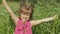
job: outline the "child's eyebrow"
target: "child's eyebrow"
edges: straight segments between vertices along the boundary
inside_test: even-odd
[[[26,14],[30,14],[31,13],[25,12],[22,13]]]

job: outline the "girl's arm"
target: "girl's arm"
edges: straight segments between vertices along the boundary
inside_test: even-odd
[[[16,25],[18,18],[14,13],[6,2],[6,0],[2,0],[3,5],[4,5],[10,14]]]
[[[34,20],[30,21],[31,23],[31,27],[39,24],[43,22],[47,22],[55,19],[59,17],[56,15],[48,18],[46,18],[38,20]]]

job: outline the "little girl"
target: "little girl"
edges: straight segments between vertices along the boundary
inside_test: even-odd
[[[6,2],[6,0],[2,0],[3,3],[6,8],[10,14],[15,23],[16,27],[15,28],[14,34],[32,34],[32,30],[31,27],[32,27],[39,24],[43,22],[45,22],[53,20],[57,18],[57,15],[51,17],[38,20],[29,20],[32,14],[32,10],[31,6],[29,6],[25,5],[20,8],[19,14],[19,16],[20,14],[19,19],[10,8]]]

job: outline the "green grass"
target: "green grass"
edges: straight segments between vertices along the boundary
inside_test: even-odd
[[[35,6],[33,16],[33,20],[35,20],[45,18],[52,16],[56,14],[58,14],[59,16],[59,19],[55,19],[55,20],[49,22],[45,22],[33,27],[32,28],[33,34],[60,34],[60,14],[59,14],[60,12],[60,3],[52,0],[50,1],[51,0],[43,1],[45,0],[41,0],[39,1],[35,4]],[[0,34],[12,34],[14,31],[14,27],[15,29],[14,24],[11,18],[9,13],[6,9],[1,3],[0,5]],[[9,5],[16,15],[18,16],[18,12],[17,12],[19,8],[19,3],[17,2],[8,2]]]

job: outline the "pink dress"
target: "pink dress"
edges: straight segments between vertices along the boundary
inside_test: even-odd
[[[24,24],[23,24],[21,19],[18,19],[18,20],[15,30],[14,34],[32,34],[32,31],[31,26],[29,21],[28,21]]]

